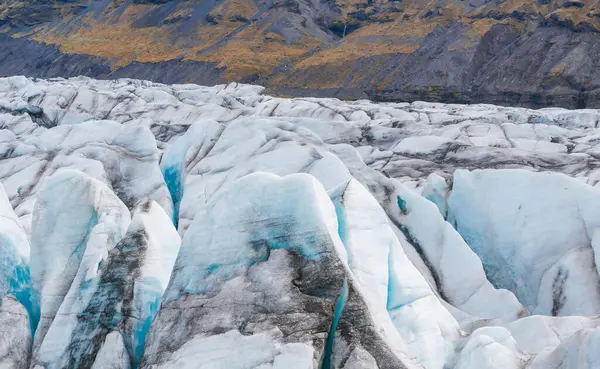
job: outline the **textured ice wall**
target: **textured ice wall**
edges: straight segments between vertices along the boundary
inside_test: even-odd
[[[531,110],[482,105],[468,106],[420,103],[376,104],[367,101],[345,102],[333,99],[282,99],[263,95],[261,87],[233,84],[225,86],[163,85],[134,80],[96,81],[84,78],[47,81],[14,77],[0,80],[0,231],[1,320],[12,323],[0,325],[0,368],[273,368],[574,369],[594,369],[599,365],[597,235],[597,145],[599,111]]]

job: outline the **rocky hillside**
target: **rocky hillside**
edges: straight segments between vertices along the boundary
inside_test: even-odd
[[[481,102],[534,107],[557,106],[576,108],[600,106],[600,76],[596,72],[600,65],[600,4],[591,0],[484,1],[479,0],[79,0],[8,0],[0,3],[0,75],[21,74],[42,77],[85,75],[98,78],[138,77],[166,83],[191,82],[210,85],[230,81],[250,82],[267,86],[271,93],[282,95],[303,95],[400,101],[424,100],[465,103]]]

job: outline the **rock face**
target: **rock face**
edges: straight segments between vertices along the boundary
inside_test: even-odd
[[[89,2],[76,0],[34,1],[11,0],[0,3],[0,75],[21,75],[45,78],[85,75],[96,78],[134,77],[165,83],[196,83],[210,85],[231,81],[262,84],[278,95],[362,98],[384,101],[439,101],[449,103],[488,103],[532,107],[559,106],[567,108],[600,107],[600,81],[598,76],[600,45],[600,8],[595,0],[486,1],[358,0],[150,0]]]
[[[313,98],[284,99],[263,95],[263,87],[235,84],[204,87],[193,85],[165,85],[133,80],[97,81],[86,78],[41,80],[13,77],[0,80],[0,368],[63,369],[199,368],[222,369],[596,369],[600,364],[600,301],[598,189],[599,111],[585,110],[503,108],[491,105],[462,105],[354,102]]]

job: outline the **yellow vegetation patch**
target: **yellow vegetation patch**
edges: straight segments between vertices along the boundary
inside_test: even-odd
[[[69,19],[73,13],[73,10],[77,8],[77,4],[68,4],[70,3],[63,4],[55,3],[54,7],[58,12],[60,17],[65,21]]]
[[[144,5],[132,5],[127,8],[120,17],[118,23],[114,24],[98,23],[94,18],[84,18],[82,21],[89,26],[79,28],[67,35],[59,34],[50,29],[40,29],[31,38],[42,43],[61,45],[61,52],[94,55],[114,60],[113,68],[124,66],[133,61],[144,62],[156,62],[167,61],[189,53],[195,53],[214,44],[239,27],[240,23],[226,22],[218,26],[200,25],[197,31],[196,46],[191,48],[182,48],[175,42],[171,28],[177,26],[165,25],[157,27],[133,28],[131,24],[144,12],[152,9],[152,6]],[[172,16],[186,16],[190,10],[183,8],[173,12]]]
[[[565,21],[569,20],[575,25],[585,22],[595,25],[595,21],[586,16],[587,12],[581,9],[570,7],[572,8],[559,9],[549,14],[547,17],[548,18],[553,15],[558,16],[558,18]]]
[[[410,54],[418,49],[420,40],[433,31],[435,24],[412,21],[401,21],[397,23],[370,24],[362,27],[340,41],[339,45],[324,49],[297,63],[295,68],[302,69],[323,65],[341,65],[361,58],[379,55],[396,54]],[[369,41],[363,41],[364,38]]]
[[[223,75],[229,80],[238,80],[245,76],[255,75],[264,76],[271,74],[273,68],[304,55],[312,49],[320,45],[319,41],[308,36],[297,42],[288,45],[266,37],[265,32],[269,25],[259,30],[257,25],[253,24],[222,46],[205,55],[190,55],[185,59],[220,63],[217,66],[227,68]]]
[[[141,14],[151,10],[155,8],[154,6],[146,4],[133,4],[125,8],[121,15],[119,19],[120,22],[124,22],[131,23],[137,19]]]
[[[472,23],[471,26],[472,30],[480,37],[483,37],[494,25],[498,24],[502,24],[502,22],[494,19],[479,19]]]
[[[537,13],[538,9],[535,1],[527,0],[509,0],[502,3],[497,9],[498,11],[506,14],[510,14],[514,11],[519,11],[525,13]]]
[[[199,25],[196,32],[197,38],[195,41],[196,46],[192,47],[186,54],[186,56],[191,58],[199,52],[217,43],[243,25],[238,22],[223,22],[217,26],[213,25]]]
[[[439,16],[432,18],[427,21],[432,22],[437,24],[446,26],[450,23],[459,20],[463,16],[465,12],[463,8],[459,6],[454,5],[450,3],[441,7]]]
[[[270,41],[283,43],[285,42],[285,38],[279,34],[272,32],[267,32],[265,35],[265,41]]]
[[[432,32],[435,27],[435,23],[423,23],[418,20],[410,21],[400,21],[396,23],[370,24],[360,28],[340,41],[340,44],[320,51],[296,64],[296,69],[301,69],[313,67],[321,65],[341,65],[360,58],[378,55],[397,54],[411,54],[419,48],[419,41]],[[364,38],[369,41],[363,41]]]
[[[563,74],[565,69],[565,66],[563,65],[559,65],[557,66],[551,70],[550,75],[554,78],[555,78]]]
[[[350,88],[353,84],[352,81],[358,81],[362,77],[354,71],[350,62],[339,66],[323,66],[320,68],[313,68],[306,70],[310,77],[308,80],[300,81],[289,81],[286,75],[277,75],[271,82],[271,83],[303,88],[338,88],[343,85],[346,80],[351,79]],[[301,71],[299,70],[294,70],[293,74]]]
[[[396,38],[405,38],[409,37],[422,38],[430,34],[438,23],[434,22],[425,23],[419,20],[412,21],[403,21],[399,20],[394,22],[379,24],[369,24],[362,27],[346,37],[344,41],[367,36],[388,36]]]
[[[288,59],[297,58],[320,43],[309,40],[286,46],[282,37],[273,33],[265,34],[252,25],[222,46],[203,55],[196,55],[214,45],[245,24],[227,21],[228,17],[235,15],[251,18],[258,10],[253,1],[247,2],[240,0],[228,0],[224,4],[225,21],[217,25],[198,25],[197,34],[193,47],[183,48],[176,43],[171,28],[177,25],[165,25],[157,27],[133,28],[131,24],[144,12],[150,10],[152,6],[142,5],[129,6],[120,17],[117,24],[98,23],[93,19],[82,19],[88,27],[81,27],[67,35],[61,35],[49,29],[40,29],[32,38],[39,42],[60,45],[62,52],[94,55],[114,60],[113,68],[124,66],[133,61],[144,62],[161,62],[184,56],[186,60],[217,62],[220,67],[226,67],[225,77],[235,79],[254,74],[267,74],[276,66]],[[189,9],[183,8],[173,13],[170,17],[179,17],[189,15]]]
[[[250,0],[226,0],[221,4],[223,12],[222,15],[225,20],[232,19],[236,17],[241,17],[247,19],[251,19],[259,10],[254,1]]]
[[[338,47],[325,49],[297,63],[295,67],[298,69],[304,69],[322,65],[337,66],[348,63],[363,57],[367,57],[379,55],[394,54],[409,54],[415,51],[419,48],[419,44],[413,45],[399,45],[371,43],[360,43],[346,43],[342,44]]]
[[[482,19],[478,19],[471,22],[467,17],[460,22],[467,24],[470,22],[471,30],[480,38],[486,35],[493,26],[499,24],[504,25],[508,25],[511,32],[516,33],[521,33],[525,31],[526,25],[514,19],[507,18],[502,20],[497,20],[489,18]]]
[[[124,1],[125,0],[112,0],[103,11],[102,15],[109,15],[119,7],[123,5]]]
[[[32,39],[44,43],[60,45],[63,53],[77,53],[94,55],[110,59],[117,59],[114,67],[123,66],[132,61],[145,62],[156,62],[170,60],[181,54],[182,50],[171,44],[166,27],[145,28],[135,29],[126,24],[98,24],[88,28],[80,28],[66,37],[55,34],[50,31],[35,34]]]

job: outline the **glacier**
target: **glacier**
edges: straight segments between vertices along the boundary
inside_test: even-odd
[[[102,81],[82,77],[47,80],[9,77],[0,80],[0,369],[177,369],[596,369],[600,367],[600,203],[600,111],[551,108],[536,110],[488,105],[457,105],[437,103],[379,103],[319,98],[283,98],[266,95],[262,87],[234,83],[220,86],[168,85],[129,79]]]

